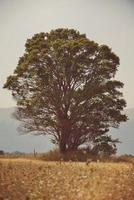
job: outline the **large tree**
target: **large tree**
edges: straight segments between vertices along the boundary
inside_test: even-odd
[[[127,117],[121,112],[126,105],[125,101],[122,97],[122,93],[119,89],[123,87],[123,83],[114,79],[117,70],[119,65],[119,59],[111,50],[107,45],[99,45],[95,42],[87,38],[85,34],[80,34],[79,32],[72,29],[57,29],[52,31],[49,33],[42,33],[36,34],[30,39],[28,39],[25,45],[25,54],[20,58],[13,75],[8,77],[4,87],[12,90],[12,94],[17,103],[17,109],[15,113],[15,117],[22,122],[21,130],[27,133],[30,132],[40,134],[47,134],[51,135],[52,142],[59,145],[60,152],[64,152],[77,149],[80,145],[94,141],[99,136],[106,135],[110,127],[118,127],[121,121],[127,121]]]

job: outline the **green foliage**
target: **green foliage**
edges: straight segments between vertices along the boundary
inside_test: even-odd
[[[95,139],[93,143],[94,145],[92,149],[92,153],[96,154],[94,155],[99,155],[103,157],[106,157],[116,153],[117,149],[116,147],[116,143],[119,143],[119,140],[117,139],[113,139],[110,137],[112,136],[102,135],[96,138]]]
[[[57,29],[52,31],[49,33],[43,33],[35,34],[32,38],[27,40],[25,47],[25,54],[20,58],[13,75],[8,77],[4,87],[12,90],[12,94],[17,103],[17,109],[15,115],[17,119],[22,121],[22,125],[21,130],[24,132],[31,132],[39,134],[48,134],[52,136],[52,142],[58,144],[61,152],[76,150],[79,146],[88,142],[92,142],[98,136],[105,134],[109,129],[109,127],[118,127],[121,121],[127,121],[127,117],[121,113],[126,104],[119,89],[123,87],[123,83],[119,81],[113,80],[119,65],[119,59],[111,50],[107,45],[99,45],[95,42],[90,40],[84,35],[72,29]]]

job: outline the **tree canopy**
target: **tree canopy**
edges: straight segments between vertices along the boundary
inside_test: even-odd
[[[119,90],[123,87],[123,83],[114,79],[116,73],[119,65],[119,59],[107,45],[100,45],[93,41],[87,38],[85,34],[81,34],[77,31],[72,29],[61,29],[52,30],[50,33],[42,33],[36,34],[30,39],[28,39],[25,45],[25,54],[20,58],[13,75],[8,77],[4,87],[12,91],[12,95],[17,102],[17,108],[15,113],[15,117],[22,122],[21,130],[24,132],[30,132],[40,134],[47,134],[51,135],[52,142],[59,145],[60,151],[64,152],[77,149],[80,145],[93,142],[98,137],[105,136],[109,130],[110,127],[118,128],[120,122],[126,121],[127,117],[121,112],[126,105],[126,103],[122,96],[122,92]]]

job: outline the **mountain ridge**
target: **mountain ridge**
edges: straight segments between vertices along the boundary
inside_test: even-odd
[[[6,152],[20,151],[29,153],[34,151],[34,149],[38,152],[45,152],[53,148],[54,147],[50,142],[50,138],[47,136],[43,136],[41,135],[37,136],[30,134],[20,134],[17,130],[18,125],[19,127],[19,122],[12,117],[12,114],[15,108],[16,107],[10,107],[8,108],[0,108],[0,150],[4,150]],[[125,123],[121,123],[120,128],[116,129],[111,128],[109,132],[110,136],[111,134],[113,138],[119,138],[119,139],[122,143],[118,144],[118,154],[133,154],[134,156],[134,136],[133,132],[134,128],[134,108],[129,108],[124,110],[124,111],[128,116],[129,120]]]

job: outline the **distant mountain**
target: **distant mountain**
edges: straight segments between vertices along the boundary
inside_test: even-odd
[[[17,130],[18,125],[19,127],[19,122],[12,117],[12,114],[14,110],[14,108],[0,108],[0,150],[4,150],[6,152],[12,152],[16,151],[25,152],[33,152],[34,150],[38,152],[45,152],[51,149],[52,147],[52,146],[47,136],[37,136],[30,134],[23,134],[25,135],[20,134]]]
[[[133,154],[134,156],[134,108],[130,108],[130,109],[125,110],[125,112],[129,119],[127,122],[123,123],[122,122],[119,128],[120,129],[112,129],[110,130],[110,134],[114,135],[113,136],[113,137],[118,138],[121,142],[122,143],[118,144],[118,153],[121,154]]]
[[[19,122],[14,119],[13,120],[12,114],[14,110],[14,108],[0,108],[0,150],[3,150],[9,152],[19,151],[24,152],[33,152],[35,148],[36,152],[45,152],[53,148],[53,146],[47,136],[37,136],[30,134],[20,135],[20,134],[17,130],[17,128],[19,124]],[[119,139],[122,143],[118,145],[118,154],[133,154],[134,156],[134,108],[130,109],[128,109],[125,111],[129,118],[129,119],[126,123],[122,123],[119,129],[111,129],[109,133],[110,134],[115,138],[119,138]]]

